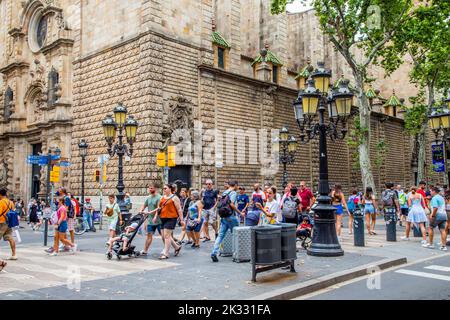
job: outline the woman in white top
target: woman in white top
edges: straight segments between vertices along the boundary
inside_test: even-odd
[[[267,194],[268,198],[264,207],[264,209],[259,203],[255,204],[264,211],[260,214],[260,218],[259,225],[263,225],[274,224],[282,221],[282,217],[279,202],[275,199],[276,195],[276,187],[271,187],[267,189]]]
[[[408,241],[410,233],[411,228],[411,224],[414,223],[419,225],[421,230],[423,239],[421,244],[426,244],[427,240],[426,233],[425,224],[428,220],[424,209],[425,205],[424,199],[420,193],[417,193],[417,188],[412,186],[410,195],[408,198],[408,203],[409,211],[407,219],[406,232],[406,236],[402,237],[402,240]]]

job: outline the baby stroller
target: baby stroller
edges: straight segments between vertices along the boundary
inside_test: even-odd
[[[112,260],[113,254],[116,256],[117,260],[121,260],[122,256],[134,257],[135,258],[140,256],[140,252],[135,250],[136,247],[132,245],[132,242],[139,230],[142,225],[147,219],[149,215],[138,214],[129,219],[126,225],[127,227],[133,224],[137,224],[137,226],[131,235],[128,242],[126,250],[123,250],[123,240],[118,240],[113,243],[112,249],[112,253],[108,253],[107,256],[108,260]]]
[[[307,229],[304,229],[299,232],[298,230],[296,234],[297,236],[297,242],[300,242],[301,246],[306,250],[311,246],[312,242],[312,231],[311,231]],[[309,215],[302,215],[302,221],[306,219],[307,220],[309,224],[311,224]]]

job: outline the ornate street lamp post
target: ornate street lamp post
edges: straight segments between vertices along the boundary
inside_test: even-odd
[[[288,178],[287,165],[293,163],[295,158],[295,153],[297,149],[298,145],[298,141],[296,140],[294,136],[289,136],[289,130],[285,125],[280,131],[280,137],[276,138],[272,141],[273,147],[274,152],[279,153],[280,151],[280,144],[281,146],[281,154],[279,154],[279,160],[283,165],[283,173],[282,184],[284,190],[288,183]]]
[[[110,115],[106,116],[102,123],[105,138],[108,145],[108,152],[111,157],[117,154],[119,159],[118,162],[118,182],[117,187],[118,193],[116,197],[122,213],[127,214],[128,210],[124,202],[125,193],[123,192],[125,188],[123,181],[123,157],[126,155],[131,157],[133,153],[133,145],[136,140],[136,134],[138,126],[138,123],[131,114],[127,119],[127,108],[121,103],[119,103],[114,110],[114,118]],[[123,133],[124,129],[128,144],[123,143]],[[118,143],[115,143],[117,131],[118,128]]]
[[[82,167],[81,188],[81,213],[83,216],[84,211],[85,197],[85,159],[87,155],[88,144],[86,143],[85,139],[82,139],[79,144],[79,152],[82,162]]]
[[[319,137],[319,191],[318,204],[314,210],[314,226],[312,246],[307,251],[308,255],[329,257],[334,256],[342,256],[344,253],[338,241],[335,226],[335,209],[332,205],[331,199],[329,195],[330,191],[328,176],[327,141],[327,137],[331,137],[332,141],[345,138],[347,131],[346,125],[351,113],[353,94],[348,87],[349,80],[341,80],[338,88],[333,90],[331,96],[328,95],[331,75],[331,71],[325,70],[323,62],[320,62],[317,69],[311,74],[311,78],[308,80],[306,89],[299,92],[299,97],[294,103],[295,116],[301,132],[300,137],[300,141],[306,143],[313,139],[318,135]],[[329,123],[325,123],[325,112],[328,106]],[[318,111],[319,121],[314,124],[314,119]],[[340,124],[342,129],[337,130]]]

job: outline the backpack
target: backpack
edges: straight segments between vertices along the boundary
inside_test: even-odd
[[[387,207],[393,207],[394,205],[394,191],[392,190],[387,190],[382,193],[382,197],[381,200],[384,206]]]
[[[72,220],[75,216],[75,209],[72,201],[70,199],[70,203],[71,203],[69,207],[68,206],[67,214],[67,218],[71,218]]]
[[[406,200],[406,195],[405,193],[401,193],[400,195],[399,193],[399,202],[400,206],[402,206],[406,205],[407,199]]]
[[[6,222],[6,223],[10,229],[17,227],[20,225],[19,216],[16,211],[11,208],[11,200],[9,203],[8,209],[10,210],[5,214]]]
[[[6,216],[6,220],[9,228],[11,228],[11,229],[19,226],[20,224],[19,217],[19,213],[14,210],[10,209]]]
[[[356,206],[355,205],[354,198],[350,197],[348,200],[347,205],[349,211],[351,212],[355,211]]]
[[[233,211],[231,207],[231,202],[230,195],[231,191],[225,195],[223,195],[219,201],[218,206],[217,205],[219,216],[222,218],[227,218],[233,215]]]
[[[290,197],[286,197],[283,203],[282,214],[285,218],[287,218],[291,219],[296,217],[297,209],[297,203],[293,197],[289,196]]]

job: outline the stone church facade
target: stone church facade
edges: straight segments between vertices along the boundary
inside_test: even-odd
[[[45,194],[46,170],[26,165],[26,155],[47,151],[49,147],[59,146],[62,156],[71,160],[73,166],[63,170],[61,185],[68,187],[75,195],[81,191],[81,163],[77,145],[83,137],[89,145],[86,167],[86,195],[96,198],[99,194],[99,186],[94,180],[94,171],[99,168],[98,157],[107,152],[101,122],[121,101],[139,123],[133,157],[125,163],[124,173],[126,190],[136,197],[144,196],[149,182],[161,180],[162,172],[156,164],[156,152],[176,142],[178,130],[185,129],[192,133],[192,143],[195,150],[195,123],[201,123],[203,131],[217,129],[225,133],[227,129],[244,130],[278,129],[287,124],[292,133],[299,135],[291,104],[298,94],[298,80],[309,56],[314,66],[322,59],[333,72],[333,82],[342,76],[352,78],[344,62],[320,33],[313,12],[272,16],[269,11],[270,0],[128,0],[89,1],[85,0],[30,0],[26,1],[0,0],[0,70],[0,90],[2,106],[0,130],[2,174],[0,183],[16,196],[28,198],[37,190]],[[412,139],[405,132],[401,113],[386,115],[383,107],[374,107],[372,123],[372,152],[375,179],[379,188],[387,179],[409,186],[414,178]],[[230,165],[226,160],[222,165],[189,159],[171,170],[171,179],[179,179],[196,188],[200,187],[206,178],[212,178],[220,189],[226,179],[237,179],[248,188],[255,182],[281,184],[281,172],[263,175],[260,163],[248,163],[251,154],[258,151],[258,144],[248,143],[244,151],[238,148],[233,152],[236,164]],[[341,183],[346,190],[360,186],[360,175],[351,158],[355,151],[343,140],[329,144],[330,178],[332,183]],[[299,146],[294,164],[289,166],[290,180],[306,180],[311,185],[318,185],[318,141]],[[390,78],[376,81],[374,85],[387,100],[395,87],[397,96],[406,98],[414,93],[414,88],[408,85],[407,70],[401,69]],[[108,178],[103,193],[114,193],[117,182],[117,157],[108,162]],[[208,148],[215,138],[203,134],[199,152]],[[267,67],[261,66],[260,49],[268,47]],[[382,150],[376,145],[382,139],[389,147]],[[382,73],[374,68],[372,76],[381,77]],[[212,150],[213,158],[220,158]]]

